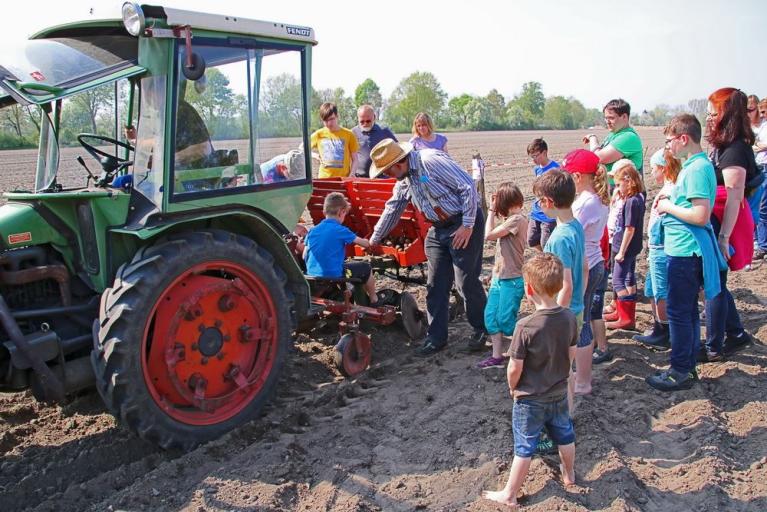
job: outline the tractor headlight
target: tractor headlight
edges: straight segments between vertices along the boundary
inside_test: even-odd
[[[129,34],[134,36],[138,36],[143,33],[146,27],[146,20],[143,11],[138,3],[134,2],[125,2],[122,7],[122,17],[124,25]]]

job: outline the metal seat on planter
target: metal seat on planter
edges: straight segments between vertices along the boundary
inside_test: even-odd
[[[313,283],[326,285],[337,284],[351,283],[352,284],[358,284],[362,283],[362,280],[358,278],[354,278],[338,277],[337,278],[329,277],[305,276],[307,281],[311,284]]]
[[[343,292],[347,289],[352,289],[357,285],[363,282],[357,278],[350,278],[340,277],[336,278],[305,276],[310,287],[311,295],[317,297],[328,298],[336,300],[343,300]]]

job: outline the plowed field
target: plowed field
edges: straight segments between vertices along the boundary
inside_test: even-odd
[[[396,327],[368,329],[374,344],[373,366],[356,380],[343,379],[332,365],[332,346],[338,336],[332,326],[298,337],[274,399],[260,419],[189,453],[163,452],[120,428],[104,410],[96,391],[82,393],[61,406],[38,405],[29,393],[0,394],[0,511],[42,510],[199,510],[318,511],[500,510],[480,497],[482,490],[499,488],[505,481],[512,452],[511,407],[503,370],[475,370],[478,357],[459,351],[471,329],[461,318],[451,325],[449,348],[428,360],[412,356],[415,345]],[[616,356],[610,363],[594,368],[594,393],[579,400],[575,411],[577,487],[565,490],[560,483],[557,457],[535,458],[520,502],[528,510],[767,511],[767,266],[730,274],[729,284],[746,327],[758,341],[723,363],[700,365],[701,383],[691,390],[662,394],[646,386],[644,376],[667,364],[668,354],[649,351],[630,340],[632,332],[618,331],[609,337]],[[460,163],[468,167],[473,151],[480,151],[487,164],[488,193],[502,180],[516,181],[529,197],[533,174],[524,150],[535,132],[449,133],[449,150]],[[0,152],[0,190],[31,186],[35,151]],[[556,160],[577,146],[585,132],[542,132]],[[63,172],[78,184],[84,174],[73,161],[79,150],[62,151]],[[660,129],[640,130],[648,156],[663,143]],[[638,316],[642,330],[651,323],[649,304],[640,304]],[[408,285],[423,305],[425,289]],[[489,273],[493,251],[486,246],[485,269]]]

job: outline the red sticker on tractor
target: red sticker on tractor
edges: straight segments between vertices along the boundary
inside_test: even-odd
[[[8,235],[8,239],[9,245],[13,244],[17,244],[27,242],[32,242],[32,237],[31,232],[23,232],[25,233],[20,233]]]
[[[45,76],[39,71],[35,71],[30,73],[30,76],[36,81],[41,82],[45,80]]]

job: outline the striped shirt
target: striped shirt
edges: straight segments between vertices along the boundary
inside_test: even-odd
[[[396,183],[393,190],[392,197],[388,200],[370,239],[371,243],[379,243],[395,227],[408,203],[412,202],[432,223],[438,221],[439,217],[432,206],[432,201],[450,216],[462,214],[462,225],[470,228],[474,226],[478,200],[477,193],[471,176],[444,152],[432,149],[425,149],[420,151],[412,151],[409,156],[409,172],[406,178]]]

